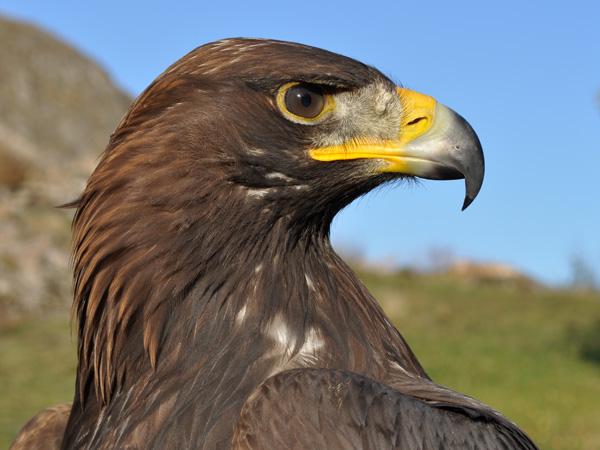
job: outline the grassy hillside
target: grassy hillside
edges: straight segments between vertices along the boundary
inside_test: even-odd
[[[387,275],[361,271],[360,275],[403,333],[431,377],[438,382],[488,403],[520,424],[543,449],[600,449],[600,365],[582,358],[582,342],[600,319],[600,293],[556,291],[528,286],[494,286],[468,283],[455,277],[409,275],[405,274]],[[21,425],[39,410],[51,404],[71,399],[74,385],[75,357],[75,342],[71,339],[68,319],[60,320],[29,319],[3,326],[0,335],[0,448],[6,448]]]

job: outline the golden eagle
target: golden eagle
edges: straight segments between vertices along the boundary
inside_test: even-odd
[[[516,425],[485,404],[434,383],[370,293],[330,246],[329,234],[332,218],[354,199],[387,182],[418,176],[431,179],[466,179],[466,208],[478,194],[484,175],[484,158],[478,138],[464,119],[430,97],[397,86],[375,68],[336,54],[299,44],[259,39],[227,39],[199,47],[172,65],[137,98],[117,128],[76,206],[73,245],[74,285],[73,317],[77,319],[78,367],[74,402],[41,412],[20,433],[12,448],[29,448],[40,443],[68,449],[274,449],[278,448],[377,449],[532,449],[536,446]]]

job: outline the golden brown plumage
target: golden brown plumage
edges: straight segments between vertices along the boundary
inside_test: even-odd
[[[65,429],[71,411],[72,403],[62,403],[48,408],[37,414],[24,425],[11,445],[10,450],[60,450]]]
[[[74,288],[73,318],[77,320],[79,362],[75,398],[62,443],[62,449],[164,448],[231,448],[246,448],[301,447],[360,448],[399,447],[536,448],[521,430],[493,409],[431,381],[403,339],[365,287],[331,248],[328,229],[335,214],[354,199],[384,183],[413,176],[443,179],[466,178],[466,207],[478,193],[483,177],[483,157],[477,137],[464,119],[428,97],[398,88],[377,70],[342,56],[302,45],[267,40],[232,39],[201,46],[170,67],[135,101],[115,132],[76,207],[73,244]]]

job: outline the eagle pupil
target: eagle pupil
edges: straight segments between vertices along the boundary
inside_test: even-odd
[[[303,106],[308,107],[312,102],[312,98],[310,94],[306,93],[307,94],[302,95],[301,101]]]
[[[324,92],[319,86],[307,84],[298,84],[289,88],[285,93],[284,99],[287,110],[294,115],[302,118],[311,119],[315,118],[320,115],[326,105],[326,98]]]

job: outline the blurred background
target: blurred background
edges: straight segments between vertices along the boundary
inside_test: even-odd
[[[596,175],[600,164],[600,3],[595,1],[549,2],[447,2],[359,1],[289,3],[270,1],[203,4],[199,2],[36,2],[3,0],[0,4],[0,357],[0,445],[9,443],[21,425],[39,409],[73,397],[76,342],[69,337],[70,275],[68,257],[72,211],[53,208],[77,198],[117,123],[133,99],[169,65],[197,46],[225,37],[248,36],[295,41],[343,54],[379,68],[398,84],[432,96],[462,114],[478,132],[486,156],[486,178],[479,198],[463,213],[464,182],[423,181],[417,185],[386,187],[357,200],[336,218],[331,233],[335,248],[349,259],[407,339],[434,380],[487,402],[516,421],[544,448],[600,448],[600,412],[592,400],[600,397],[600,178]]]

